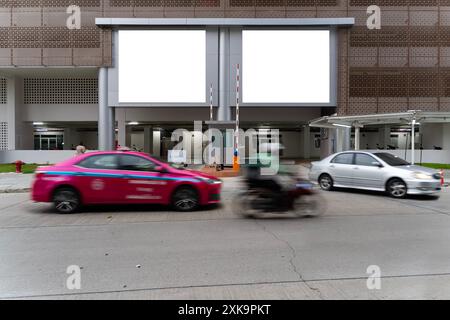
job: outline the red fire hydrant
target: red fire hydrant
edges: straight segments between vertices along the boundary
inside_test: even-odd
[[[19,160],[15,161],[16,173],[22,173],[22,166],[26,163],[22,162],[24,161]]]

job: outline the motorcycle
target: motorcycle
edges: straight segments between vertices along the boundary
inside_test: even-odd
[[[284,214],[293,214],[298,217],[310,217],[322,215],[326,209],[325,205],[325,201],[322,196],[312,183],[308,181],[299,179],[293,179],[294,184],[289,187],[279,191],[275,191],[268,188],[259,187],[247,181],[248,188],[236,196],[233,202],[233,209],[234,213],[246,217],[255,217],[265,213]]]

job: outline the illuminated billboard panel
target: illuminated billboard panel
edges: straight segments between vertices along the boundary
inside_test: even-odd
[[[206,103],[206,30],[119,30],[118,63],[118,97],[119,103]]]
[[[330,30],[242,30],[242,85],[243,103],[290,103],[300,103],[304,104],[313,103],[330,103]]]

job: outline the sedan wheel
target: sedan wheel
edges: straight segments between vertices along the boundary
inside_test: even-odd
[[[195,190],[194,190],[190,188],[182,188],[178,190],[177,190],[174,195],[173,197],[172,204],[175,209],[179,211],[191,211],[197,208],[198,204],[198,196]]]
[[[80,206],[80,199],[76,191],[70,188],[63,188],[56,191],[53,197],[53,202],[56,210],[60,213],[66,214],[75,212]]]
[[[333,181],[331,177],[327,174],[324,174],[320,176],[319,180],[319,184],[321,189],[327,191],[331,190],[333,185]]]
[[[407,192],[407,187],[405,183],[402,180],[398,179],[394,179],[390,181],[388,185],[388,191],[391,196],[397,198],[403,198],[406,196]]]

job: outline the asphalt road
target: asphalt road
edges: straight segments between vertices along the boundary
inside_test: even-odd
[[[107,299],[357,299],[407,298],[450,299],[450,191],[446,188],[439,199],[429,197],[395,200],[376,193],[339,191],[323,193],[329,209],[321,218],[299,218],[272,216],[261,219],[244,219],[230,213],[230,203],[237,184],[232,180],[226,180],[223,206],[190,213],[178,213],[159,206],[115,207],[89,207],[84,212],[71,215],[60,215],[53,212],[49,204],[37,204],[30,201],[27,193],[0,194],[0,298]],[[69,290],[66,286],[68,265],[81,266],[81,289]],[[378,265],[381,271],[381,289],[368,290],[366,268],[371,265]]]

